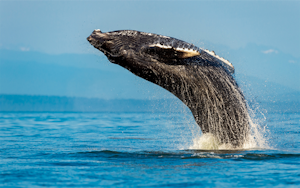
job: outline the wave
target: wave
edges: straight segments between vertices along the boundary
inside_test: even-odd
[[[294,161],[299,161],[300,157],[300,153],[296,153],[280,151],[276,150],[188,150],[166,151],[139,151],[131,152],[123,151],[101,150],[99,151],[95,151],[81,152],[70,154],[68,154],[69,158],[71,156],[83,158],[106,158],[119,160],[122,159],[128,160],[149,159],[180,159],[199,159],[203,158],[220,159],[225,159],[234,160],[238,159],[245,160],[267,160],[288,159],[291,161],[296,160]]]

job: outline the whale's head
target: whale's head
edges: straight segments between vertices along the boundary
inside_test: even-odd
[[[226,60],[216,55],[212,52],[199,48],[192,44],[171,37],[149,33],[142,32],[131,30],[122,30],[103,33],[99,29],[94,31],[87,39],[93,46],[103,52],[108,58],[112,62],[120,65],[132,71],[136,67],[142,67],[147,69],[152,68],[154,64],[159,64],[163,66],[170,65],[190,65],[190,64],[202,66],[222,66],[231,73],[233,73],[234,69],[232,65]]]
[[[94,30],[93,32],[87,39],[93,46],[101,51],[111,60],[122,57],[124,59],[130,58],[138,60],[144,64],[158,62],[169,64],[182,64],[181,60],[191,57],[195,56],[200,55],[199,48],[193,45],[177,39],[165,36],[155,34],[136,31],[130,30],[125,30],[103,33],[99,30]]]

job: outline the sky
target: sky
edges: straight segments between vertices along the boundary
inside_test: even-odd
[[[250,43],[254,43],[277,48],[300,58],[300,22],[300,1],[178,1],[15,1],[0,1],[0,34],[1,48],[32,50],[54,54],[67,53],[91,53],[90,47],[85,38],[95,29],[99,28],[104,32],[113,30],[130,29],[139,30],[173,36],[179,38],[196,43],[202,40],[208,41],[212,43],[225,45],[232,48],[240,48]]]
[[[242,49],[250,45],[263,46],[262,53],[267,54],[282,53],[292,58],[287,61],[296,62],[300,57],[300,1],[12,1],[0,1],[0,49],[27,52],[37,52],[50,55],[67,54],[86,54],[103,55],[89,44],[86,39],[94,29],[99,29],[103,32],[116,30],[129,29],[155,33],[174,37],[217,52],[220,51],[226,57],[229,51]],[[234,54],[230,54],[227,58],[237,59]],[[262,77],[251,72],[251,76]],[[118,87],[115,82],[111,87]],[[18,87],[16,84],[10,87]],[[60,95],[70,95],[65,93]]]

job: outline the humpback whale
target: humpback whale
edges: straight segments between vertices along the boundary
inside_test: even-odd
[[[211,51],[197,47],[195,45],[170,37],[156,34],[130,30],[122,30],[103,33],[99,29],[94,31],[87,39],[93,46],[105,54],[110,62],[120,65],[136,75],[162,87],[169,91],[181,100],[191,111],[196,122],[204,133],[209,133],[215,136],[220,143],[229,144],[234,147],[241,147],[246,141],[250,131],[249,125],[250,119],[245,98],[241,90],[233,77],[234,69],[233,65],[228,61],[220,57]]]

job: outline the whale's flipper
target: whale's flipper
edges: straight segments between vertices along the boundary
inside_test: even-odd
[[[246,103],[243,95],[232,75],[234,72],[234,68],[230,62],[214,54],[214,52],[199,48],[193,45],[177,39],[165,36],[155,34],[129,30],[125,30],[103,33],[99,30],[95,30],[87,39],[93,46],[103,52],[111,62],[119,65],[127,69],[136,75],[156,84],[168,90],[176,96],[189,107],[197,123],[200,127],[203,133],[210,133],[216,136],[219,142],[229,144],[235,147],[240,147],[245,141],[249,132],[249,117]]]

